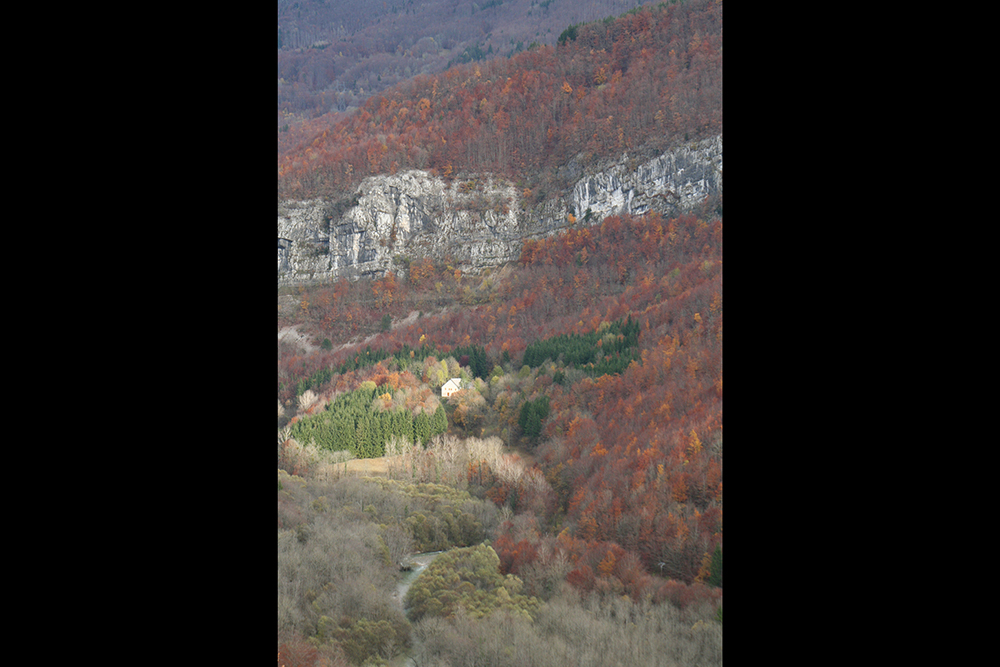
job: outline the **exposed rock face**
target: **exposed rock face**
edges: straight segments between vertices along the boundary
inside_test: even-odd
[[[689,209],[708,196],[722,191],[722,135],[696,144],[682,146],[644,164],[633,165],[627,156],[599,171],[585,173],[572,189],[568,200],[556,197],[530,209],[523,209],[520,194],[512,183],[489,176],[446,182],[419,170],[365,178],[350,202],[331,203],[323,200],[281,203],[278,209],[278,284],[303,282],[347,276],[382,275],[389,269],[401,270],[393,258],[451,257],[455,265],[470,273],[516,260],[525,240],[551,234],[569,225],[569,212],[582,222],[589,208],[591,223],[613,214],[659,211],[667,215]]]
[[[424,172],[415,171],[367,178],[360,185],[354,205],[339,217],[334,214],[332,206],[320,200],[287,203],[279,207],[278,236],[293,240],[289,251],[279,249],[279,282],[316,279],[341,276],[380,275],[394,266],[393,257],[442,257],[449,253],[457,266],[470,271],[498,265],[518,256],[522,239],[530,233],[523,226],[525,215],[519,210],[518,193],[512,184],[488,177],[447,183]]]
[[[627,156],[608,169],[578,181],[573,189],[571,206],[577,219],[585,217],[588,208],[598,221],[609,215],[627,213],[639,215],[652,211],[660,211],[676,213],[690,210],[710,195],[722,193],[723,144],[722,134],[711,139],[677,148],[630,170]]]

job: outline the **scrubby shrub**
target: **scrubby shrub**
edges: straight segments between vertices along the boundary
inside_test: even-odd
[[[408,591],[405,601],[409,616],[414,622],[428,615],[449,618],[461,607],[471,618],[479,618],[499,609],[506,610],[530,619],[537,613],[541,603],[535,598],[521,594],[523,584],[518,577],[511,575],[503,576],[499,569],[499,557],[490,546],[480,545],[475,547],[452,550],[440,556],[421,574]]]

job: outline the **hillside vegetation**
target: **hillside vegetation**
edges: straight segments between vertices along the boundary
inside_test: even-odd
[[[291,289],[298,303],[281,323],[304,326],[317,340],[374,334],[366,346],[304,354],[279,346],[279,429],[308,391],[316,402],[292,417],[292,429],[366,386],[367,414],[391,414],[392,405],[425,415],[431,390],[450,376],[463,378],[467,387],[443,401],[450,441],[433,436],[425,446],[400,446],[391,477],[417,484],[444,484],[503,511],[497,524],[474,529],[476,510],[419,516],[415,502],[396,502],[395,514],[364,510],[380,525],[400,525],[410,538],[435,549],[470,542],[460,535],[488,537],[499,561],[499,574],[519,577],[519,594],[545,601],[564,595],[628,598],[634,604],[672,605],[710,623],[721,623],[721,583],[723,482],[722,433],[722,222],[707,211],[666,221],[658,215],[610,217],[601,223],[526,245],[518,265],[503,276],[459,276],[443,262],[406,277]],[[320,448],[308,453],[289,439],[279,444],[279,468],[338,485],[337,464],[326,462]],[[427,313],[408,324],[382,331],[382,318],[401,319],[417,304],[432,304],[445,312]],[[477,445],[481,438],[518,447],[521,457]],[[580,358],[580,340],[595,341],[600,359]],[[473,372],[469,351],[479,347],[485,357]],[[472,617],[456,625],[474,634],[482,631]],[[318,637],[318,625],[306,625],[301,636]],[[594,362],[607,364],[611,372],[589,372]],[[381,394],[374,387],[397,388]]]
[[[492,0],[477,3],[458,0],[278,0],[278,130],[315,116],[351,111],[369,97],[416,75],[438,73],[453,65],[510,56],[538,44],[555,44],[560,32],[568,25],[620,14],[643,3],[637,0]]]
[[[383,277],[278,288],[278,328],[294,327],[314,344],[307,347],[278,341],[278,666],[382,665],[408,654],[419,665],[722,665],[723,462],[723,225],[721,196],[675,219],[655,213],[580,220],[556,235],[526,242],[516,263],[476,275],[464,274],[450,258],[402,257]],[[317,117],[307,141],[279,152],[279,197],[339,196],[365,176],[413,166],[432,169],[444,177],[489,170],[520,181],[524,198],[537,201],[565,184],[568,165],[659,147],[721,129],[722,2],[691,0],[648,7],[617,18],[566,28],[555,46],[539,46],[503,59],[469,63],[403,83],[369,100],[356,114],[331,124]],[[443,551],[400,600],[395,583],[408,553]],[[376,477],[348,473],[347,459],[386,455]],[[439,388],[456,377],[462,388],[445,399]]]
[[[342,195],[355,188],[364,176],[414,168],[445,176],[490,171],[520,183],[527,199],[538,201],[567,185],[565,165],[618,156],[625,152],[662,150],[681,141],[720,133],[722,126],[722,3],[715,0],[691,0],[639,9],[619,18],[566,28],[558,45],[540,46],[508,58],[457,66],[438,75],[420,75],[370,98],[356,113],[336,122],[321,118],[301,124],[294,133],[279,133],[278,201]]]

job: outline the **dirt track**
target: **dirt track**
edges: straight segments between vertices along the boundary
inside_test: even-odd
[[[302,333],[301,329],[303,325],[281,327],[278,331],[278,340],[297,345],[308,354],[320,350],[318,346],[312,343],[309,335]],[[375,333],[363,339],[357,338],[333,347],[334,351],[354,346],[360,346],[372,343],[379,334]],[[390,327],[395,328],[412,324],[419,318],[419,312],[413,309],[406,318],[393,321]],[[436,314],[447,312],[447,307]]]

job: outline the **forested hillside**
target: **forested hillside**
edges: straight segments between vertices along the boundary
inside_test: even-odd
[[[465,378],[469,388],[443,400],[451,436],[495,439],[520,448],[522,458],[444,454],[433,437],[426,447],[393,449],[408,456],[396,473],[417,482],[448,483],[505,510],[507,518],[488,531],[502,574],[517,576],[529,594],[548,601],[567,585],[574,595],[626,595],[635,603],[672,604],[679,609],[701,609],[699,618],[720,620],[721,584],[722,496],[722,221],[707,211],[675,219],[616,217],[526,246],[518,266],[504,275],[467,278],[433,263],[406,278],[298,288],[295,307],[283,323],[305,326],[317,340],[376,334],[368,345],[305,355],[279,346],[279,428],[307,393],[309,407],[292,417],[291,428],[365,385],[375,412],[396,404],[420,411],[420,387],[439,388],[450,375]],[[322,446],[307,452],[290,439],[279,444],[279,468],[333,481],[338,465],[326,463]],[[418,303],[429,310],[413,322],[380,333],[384,321],[402,320]],[[410,519],[417,506],[411,503],[390,520],[418,528]],[[582,355],[580,341],[591,341],[597,354]],[[484,356],[473,371],[470,351],[481,349]],[[617,366],[610,373],[592,370],[601,363]],[[378,397],[373,387],[399,388]]]
[[[485,0],[477,3],[459,0],[278,0],[278,131],[306,119],[353,110],[371,95],[417,75],[439,73],[451,65],[511,56],[537,44],[554,44],[563,29],[572,24],[587,22],[622,13],[644,3],[640,0]]]
[[[511,57],[453,67],[440,75],[420,75],[368,100],[358,112],[336,122],[324,117],[302,124],[293,132],[279,132],[278,200],[338,195],[353,189],[364,176],[411,168],[424,169],[446,177],[463,173],[493,172],[520,183],[527,199],[534,202],[567,185],[566,175],[559,170],[573,159],[588,161],[638,150],[655,151],[684,140],[722,132],[722,4],[716,0],[690,0],[639,9],[619,18],[565,28],[557,45],[540,46]]]
[[[382,277],[280,287],[278,298],[278,666],[403,664],[401,655],[420,665],[722,665],[723,457],[723,224],[721,196],[674,218],[655,213],[580,219],[558,234],[525,242],[517,262],[470,276],[450,257],[402,256]],[[305,140],[279,146],[279,198],[338,197],[369,175],[419,166],[445,177],[494,171],[518,182],[526,200],[540,201],[565,184],[566,164],[655,149],[721,130],[722,1],[681,0],[582,25],[565,26],[556,43],[415,78],[385,90],[343,119],[315,118],[284,134]],[[444,551],[403,593],[399,571],[411,553]],[[358,5],[386,19],[411,5]],[[295,328],[308,342],[282,342],[280,332]],[[446,398],[440,388],[454,378],[461,388]]]

